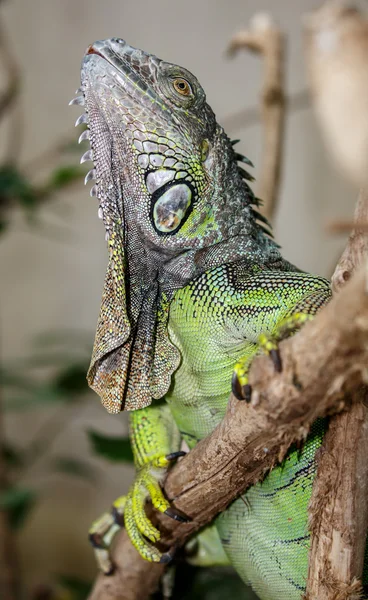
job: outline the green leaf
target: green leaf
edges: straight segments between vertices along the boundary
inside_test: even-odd
[[[0,493],[0,509],[5,510],[9,512],[11,524],[14,529],[20,528],[23,524],[35,502],[36,496],[34,492],[26,488],[19,488],[13,487]]]
[[[61,369],[54,379],[53,381],[53,385],[58,392],[67,396],[79,395],[88,391],[88,387],[86,379],[86,375],[88,367],[85,363],[81,364],[76,363]]]
[[[67,474],[73,476],[80,477],[88,480],[92,482],[96,482],[96,472],[93,467],[86,462],[81,460],[75,459],[71,457],[58,457],[51,462],[51,466],[55,471]]]
[[[48,383],[46,383],[37,387],[22,395],[18,394],[8,394],[3,403],[6,410],[18,410],[31,409],[40,405],[40,404],[61,403],[70,400],[74,400],[73,396],[66,395]]]
[[[18,170],[14,165],[4,165],[0,167],[0,197],[3,203],[6,201],[17,200],[22,207],[28,210],[34,208],[37,203],[37,195],[30,183]]]
[[[78,165],[68,165],[60,167],[53,172],[48,183],[46,187],[56,190],[56,189],[60,189],[79,179],[85,176],[86,170]]]
[[[87,391],[88,387],[86,377],[88,367],[88,363],[74,363],[76,364],[71,364],[61,369],[54,379],[54,385],[56,389],[65,394],[77,394]]]
[[[59,576],[58,579],[59,582],[62,587],[72,594],[73,600],[85,600],[89,595],[92,585],[92,584],[84,581],[77,578],[66,576]]]
[[[116,437],[106,436],[95,431],[89,430],[87,433],[94,452],[99,455],[111,461],[118,462],[133,462],[134,460],[130,442],[128,437]]]
[[[7,443],[3,443],[0,449],[3,458],[10,467],[19,467],[23,465],[24,461],[23,452],[17,448]]]

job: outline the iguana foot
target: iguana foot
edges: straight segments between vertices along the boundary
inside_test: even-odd
[[[280,322],[272,334],[261,333],[258,339],[258,346],[256,352],[241,359],[235,364],[232,380],[232,392],[238,400],[244,400],[249,404],[251,400],[252,389],[248,381],[248,374],[251,363],[253,359],[260,351],[268,355],[272,360],[276,372],[282,372],[282,361],[278,345],[280,341],[290,336],[303,326],[308,320],[312,320],[315,315],[299,312],[291,315]]]
[[[127,495],[119,497],[113,504],[110,512],[104,514],[91,525],[89,536],[99,566],[106,575],[112,574],[114,570],[110,555],[110,546],[115,535],[124,524],[130,540],[142,557],[151,562],[169,563],[173,557],[173,552],[162,553],[153,545],[160,540],[160,532],[151,522],[146,515],[145,508],[146,499],[150,499],[154,507],[161,512],[178,521],[187,522],[189,519],[170,506],[169,502],[164,496],[159,483],[164,476],[170,462],[186,454],[183,450],[163,456],[159,456],[144,465],[139,469],[135,480]]]

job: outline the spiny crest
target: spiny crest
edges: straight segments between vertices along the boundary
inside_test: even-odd
[[[257,210],[252,207],[251,211],[253,216],[256,221],[259,221],[258,225],[263,232],[269,236],[273,237],[272,230],[272,226],[266,217],[265,217]],[[248,193],[251,199],[251,205],[262,206],[263,203],[261,199],[254,196],[254,194],[252,190],[246,182],[244,182]],[[234,151],[234,155],[237,162],[244,163],[253,168],[255,167],[252,162],[244,155],[238,152]],[[256,179],[249,173],[245,169],[238,165],[238,171],[243,179],[252,182]],[[239,138],[231,141],[231,145],[233,146],[240,142]],[[268,229],[267,229],[260,223],[264,223]]]
[[[78,139],[79,144],[85,141],[90,142],[90,134],[88,116],[86,110],[80,115],[76,121],[75,126],[86,125],[86,129],[83,130]],[[83,93],[83,88],[79,87],[75,93],[83,95],[78,95],[69,102],[69,106],[80,106],[85,108],[85,99]],[[91,147],[81,156],[80,163],[82,164],[89,161],[93,161],[93,153]],[[85,185],[89,182],[96,179],[96,170],[94,167],[86,173],[84,181]],[[98,186],[95,183],[90,190],[90,197],[97,197]],[[103,220],[103,213],[101,207],[98,208],[98,217]]]

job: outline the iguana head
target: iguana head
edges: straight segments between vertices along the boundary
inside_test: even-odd
[[[134,48],[117,38],[97,42],[88,48],[82,64],[81,85],[82,97],[73,102],[85,106],[85,113],[76,123],[86,122],[89,130],[80,137],[90,139],[91,147],[81,160],[93,160],[95,166],[85,178],[97,180],[91,192],[99,198],[99,215],[104,221],[109,252],[109,261],[94,349],[88,380],[110,412],[140,408],[167,392],[171,376],[181,360],[177,351],[170,343],[166,330],[168,304],[174,291],[205,270],[243,256],[252,245],[261,252],[261,246],[268,244],[255,221],[252,205],[255,200],[239,171],[231,142],[218,124],[198,80],[185,69]]]

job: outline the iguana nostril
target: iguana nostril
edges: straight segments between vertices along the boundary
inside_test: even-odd
[[[111,42],[115,42],[121,45],[126,45],[125,39],[124,41],[122,38],[114,37],[110,39]]]

